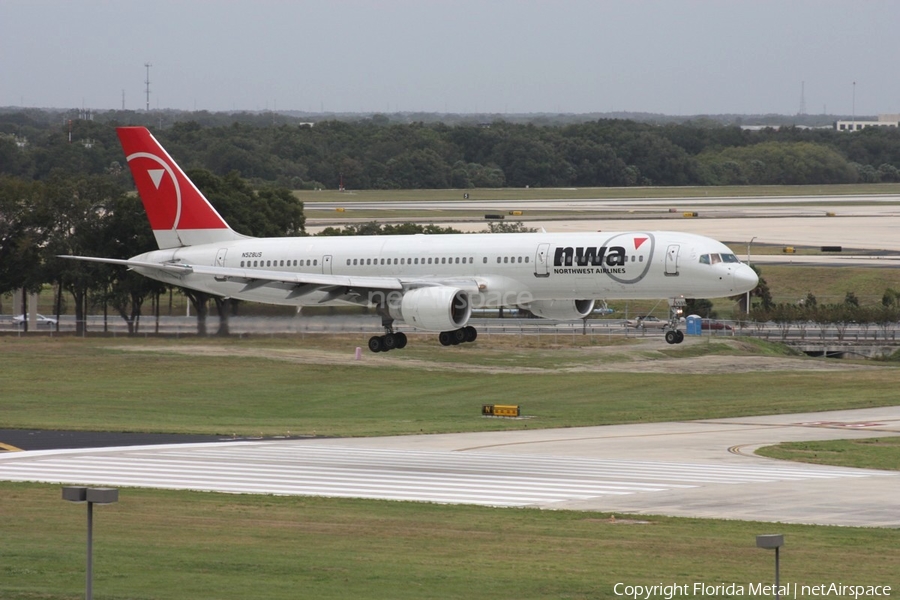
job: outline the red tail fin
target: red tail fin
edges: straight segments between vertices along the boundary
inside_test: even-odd
[[[245,237],[235,233],[147,129],[143,127],[119,127],[117,132],[134,180],[160,249],[239,239]]]

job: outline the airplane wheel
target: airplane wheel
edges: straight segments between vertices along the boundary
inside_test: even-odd
[[[465,334],[465,342],[474,342],[477,337],[477,330],[472,326],[467,326],[464,328]]]
[[[468,341],[466,332],[464,328],[460,328],[452,332],[452,336],[454,345]]]
[[[407,336],[402,332],[398,332],[394,334],[396,341],[396,349],[403,349],[407,344]]]
[[[397,341],[396,334],[389,333],[382,336],[383,351],[388,351],[397,348]]]
[[[442,346],[450,346],[452,343],[452,339],[451,332],[441,332],[439,335],[439,340]]]
[[[369,350],[376,353],[380,352],[384,350],[384,346],[383,341],[381,336],[374,336],[369,339],[368,344]]]
[[[675,331],[670,331],[672,330],[666,332],[665,337],[666,342],[670,344],[674,344],[677,343],[677,332]]]
[[[684,340],[684,334],[682,331],[678,330],[676,332],[675,331],[676,335],[675,343],[678,344],[682,343]]]

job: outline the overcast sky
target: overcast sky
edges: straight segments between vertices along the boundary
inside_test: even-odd
[[[892,0],[520,0],[220,0],[0,0],[0,106],[121,108],[124,89],[126,109],[144,108],[144,63],[151,62],[151,108],[226,110],[287,109],[344,112],[583,112],[638,111],[679,115],[734,113],[798,113],[801,103],[801,82],[805,82],[805,104],[807,113],[852,114],[857,114],[900,113],[900,79],[898,75],[900,2]]]

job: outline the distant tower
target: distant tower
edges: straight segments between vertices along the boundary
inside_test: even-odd
[[[150,67],[153,65],[150,63],[145,63],[146,71],[146,78],[145,82],[146,86],[145,90],[146,96],[146,111],[149,112],[150,110]]]
[[[806,115],[805,88],[805,81],[801,81],[801,97],[800,102],[799,115]]]

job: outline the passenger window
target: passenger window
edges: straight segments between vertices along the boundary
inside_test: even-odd
[[[442,257],[441,260],[441,264],[446,264],[446,257]]]
[[[644,260],[644,256],[642,255],[640,256],[639,257],[639,262],[643,262]]]
[[[488,260],[486,256],[484,257],[483,258],[483,264],[487,264]]]
[[[241,267],[244,267],[244,261],[241,261],[240,264]]]
[[[357,264],[357,259],[354,258],[353,261],[353,265],[356,266]]]
[[[508,263],[508,257],[503,257],[503,261],[505,264]]]
[[[314,259],[313,261],[313,265],[316,266],[317,266],[317,259]]]
[[[526,256],[525,259],[525,263],[529,263],[529,258],[531,257]]]
[[[502,261],[501,257],[498,256],[497,258],[497,262],[499,265]]]
[[[517,261],[518,263],[522,263],[523,262],[523,258],[521,256],[519,257],[518,257]]]

